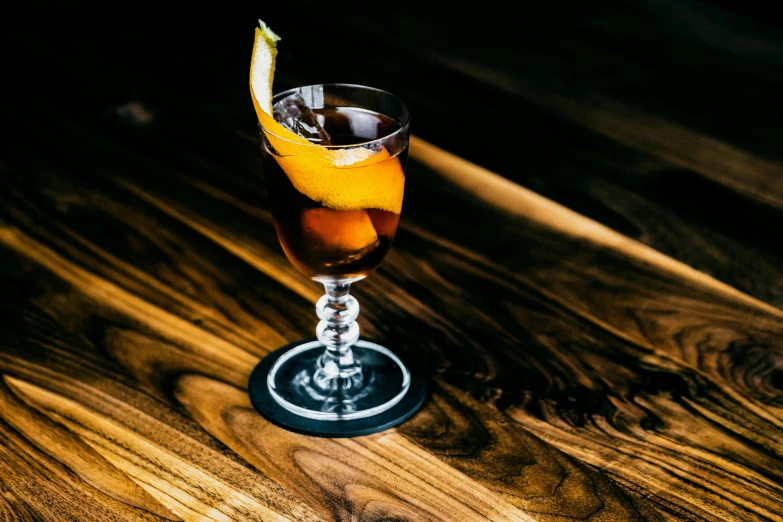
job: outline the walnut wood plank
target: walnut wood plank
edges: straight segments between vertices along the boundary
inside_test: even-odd
[[[778,456],[781,450],[777,442],[781,428],[780,389],[764,382],[773,378],[783,355],[778,334],[769,334],[770,330],[780,332],[780,311],[699,274],[694,276],[689,268],[670,259],[666,262],[658,253],[561,208],[557,210],[548,202],[485,171],[425,146],[416,157],[439,169],[444,176],[455,179],[473,194],[535,222],[545,222],[547,226],[577,238],[584,258],[585,239],[598,250],[589,259],[578,264],[562,262],[564,252],[555,245],[569,248],[564,241],[546,242],[547,257],[523,234],[528,255],[521,263],[515,261],[506,237],[500,249],[483,244],[478,250],[488,257],[460,249],[460,255],[470,257],[470,272],[480,271],[482,265],[502,278],[508,266],[515,266],[514,275],[510,277],[534,288],[617,336],[649,350],[644,367],[660,356],[657,380],[668,374],[683,380],[684,389],[697,390],[716,404],[708,406],[689,393],[688,401],[672,410],[675,404],[648,403],[646,398],[639,412],[624,411],[630,403],[612,401],[611,409],[615,411],[609,425],[600,427],[602,431],[618,423],[626,415],[643,425],[653,419],[671,419],[663,422],[673,439],[686,441],[699,420],[694,418],[677,426],[673,419],[681,419],[687,408],[695,408],[704,418],[699,433],[716,441],[730,425],[740,437],[754,440],[749,449],[759,441],[756,435],[765,430],[776,435],[762,443]],[[681,292],[660,288],[665,294],[644,298],[640,307],[623,299],[626,287],[638,297],[644,270],[612,261],[612,270],[600,278],[593,268],[608,262],[599,258],[616,255],[618,250],[648,266],[656,266],[659,280],[663,274],[687,282],[688,288]],[[776,516],[780,493],[779,456],[769,461],[769,468],[754,479],[771,487],[765,516]],[[549,349],[563,350],[562,360],[579,361],[587,339],[573,339],[580,351],[562,345],[562,334],[541,339]],[[739,406],[741,410],[754,411],[767,429],[747,428],[747,417],[729,412]],[[515,408],[514,418],[538,424],[540,413]],[[568,429],[580,433],[578,444],[583,443],[587,427],[575,419],[568,419]],[[589,381],[592,363],[590,358],[574,368]],[[690,306],[694,290],[712,294],[702,304]],[[528,312],[511,306],[511,298],[505,304],[520,321],[528,320]],[[631,404],[639,402],[634,389],[615,381],[614,387],[629,390]],[[746,360],[752,362],[754,377],[742,378]],[[703,488],[694,489],[693,501],[697,504],[705,500]],[[745,455],[746,462],[753,466],[765,459],[759,455]],[[626,457],[613,457],[607,462],[595,463],[605,468]],[[718,399],[711,387],[716,386],[726,397]],[[636,477],[638,463],[632,463],[628,471]],[[693,376],[678,360],[698,370]],[[484,309],[493,305],[484,299],[477,307]],[[668,367],[673,361],[680,367],[673,374]],[[723,511],[723,517],[732,517],[734,508]],[[504,267],[499,271],[488,268],[498,262]],[[502,295],[500,290],[492,290],[493,301]],[[713,382],[704,388],[703,376],[708,376]],[[458,161],[445,169],[439,162]],[[699,458],[711,462],[713,458],[701,453]],[[717,316],[725,319],[710,327]],[[704,449],[710,451],[712,444],[705,441]],[[656,303],[650,311],[643,303]],[[656,286],[647,284],[645,294]],[[538,330],[551,330],[538,323]],[[728,461],[721,461],[721,467],[730,465]],[[637,377],[633,380],[643,382],[648,379]],[[455,230],[453,220],[448,229]],[[765,477],[769,471],[776,477]],[[427,259],[440,259],[430,254]]]
[[[43,416],[20,400],[8,386],[0,383],[0,404],[3,410],[3,419],[40,451],[57,460],[91,486],[124,504],[141,509],[170,520],[180,519],[164,508],[135,483],[105,460],[80,439],[63,427]]]
[[[10,92],[0,102],[11,134],[0,153],[0,481],[0,518],[10,520],[592,520],[782,520],[783,492],[783,252],[773,231],[781,224],[783,158],[777,149],[783,36],[777,28],[692,1],[557,2],[529,7],[524,19],[507,16],[490,4],[459,21],[381,5],[346,11],[331,25],[333,49],[350,49],[355,60],[312,60],[312,39],[286,37],[301,30],[299,13],[326,17],[330,4],[301,0],[259,14],[284,36],[277,88],[331,78],[375,85],[402,95],[414,108],[414,131],[403,221],[392,251],[376,273],[355,286],[363,332],[428,362],[433,379],[426,408],[397,429],[353,440],[323,440],[294,435],[269,424],[253,412],[244,393],[248,374],[260,357],[286,342],[312,335],[319,287],[296,273],[279,250],[260,173],[255,122],[245,91],[253,14],[243,35],[235,12],[179,13],[175,22],[120,3],[90,8],[115,23],[95,28],[61,6],[41,61],[28,73],[29,56],[44,47],[24,24],[9,23],[0,37],[12,50],[0,73]],[[486,99],[502,109],[498,117],[486,114]],[[193,39],[193,26],[210,28]]]
[[[151,499],[146,499],[142,507],[138,507],[140,494],[136,493],[131,503],[127,503],[128,497],[122,498],[121,491],[113,489],[107,495],[105,486],[97,489],[82,480],[65,466],[35,446],[3,421],[0,425],[0,490],[2,494],[2,512],[6,520],[87,520],[92,521],[107,520],[118,521],[131,519],[148,521],[157,520],[176,520],[177,518]],[[164,512],[165,516],[158,516],[154,512]],[[152,507],[152,512],[145,508]],[[55,431],[48,433],[56,435]],[[106,478],[113,477],[111,473]]]
[[[450,486],[473,501],[463,515],[484,505],[483,511],[490,511],[479,519],[497,520],[500,516],[512,519],[527,520],[531,519],[530,515],[525,516],[526,511],[536,513],[536,520],[551,520],[546,514],[575,516],[582,518],[600,511],[607,516],[624,514],[623,519],[640,509],[655,520],[656,518],[648,506],[646,509],[643,502],[639,509],[619,491],[603,478],[584,468],[562,456],[557,457],[557,451],[553,456],[550,451],[542,448],[532,453],[527,449],[528,457],[519,464],[526,470],[525,474],[530,482],[517,483],[513,482],[503,485],[504,496],[508,499],[508,504],[499,498],[487,505],[484,499],[488,493],[485,492],[484,497],[476,497],[476,491],[477,485],[459,487]],[[148,368],[153,367],[157,369],[159,380],[156,385],[162,387],[171,380],[164,374],[169,373],[178,375],[185,371],[196,371],[197,366],[187,361],[187,354],[179,348],[167,342],[161,342],[154,339],[142,341],[139,334],[126,335],[128,342],[134,342],[142,351],[137,350],[134,356],[136,363],[125,367],[132,371],[136,368]],[[498,437],[503,431],[496,428],[491,429],[496,433],[491,440],[482,442],[482,445],[496,448],[492,451],[498,453],[499,458],[507,459],[514,455],[518,455],[520,450],[519,446],[520,436],[511,437],[513,430],[509,432],[503,437]],[[348,506],[355,508],[350,510],[345,507],[338,511],[337,519],[342,519],[351,513],[355,514],[364,512],[364,504],[354,505],[350,500],[350,496],[343,501],[338,491],[331,491],[331,494],[324,496],[323,485],[317,483],[312,485],[321,493],[309,497],[316,506],[329,506],[323,504],[324,500],[338,503],[349,502]],[[365,472],[358,476],[356,471],[351,471],[358,457],[350,453],[344,455],[338,460],[350,466],[343,469],[344,480],[348,483],[355,483],[360,477],[364,477],[363,481],[372,485],[378,483],[377,473],[369,473]],[[299,488],[306,487],[309,482],[301,480],[302,476],[292,482],[291,472],[285,466],[281,468],[281,463],[286,463],[289,459],[284,457],[287,453],[283,452],[274,458],[278,459],[277,472],[271,475],[276,480],[281,481],[294,490],[294,485],[299,484]],[[212,418],[224,418],[213,410],[206,414],[202,413],[195,416],[209,431],[223,435],[220,439],[231,447],[237,448],[238,443],[231,440],[239,435],[234,434],[230,437],[225,436],[225,429],[210,428]],[[421,489],[422,484],[433,480],[434,470],[444,467],[433,462],[430,456],[428,461],[424,461],[418,470],[417,486],[409,488],[414,491]],[[541,497],[542,493],[537,482],[560,484],[564,479],[568,491],[575,497],[563,496],[557,487],[546,496],[543,506],[535,507],[542,502],[541,500],[524,500],[525,497]],[[486,471],[487,464],[470,459],[473,463],[467,470],[471,476],[482,482],[486,482],[483,476]],[[179,387],[184,386],[184,391],[180,391],[179,395],[185,394],[186,404],[193,401],[192,397],[218,397],[222,396],[213,390],[206,393],[187,393],[188,385],[178,385]],[[268,473],[276,469],[265,466],[257,464],[263,456],[251,454],[239,444],[239,453]],[[456,506],[453,501],[443,503],[438,510],[431,507],[425,513],[431,513],[423,516],[421,511],[414,511],[426,519],[432,518],[432,513],[443,513],[444,506],[453,505],[447,513],[458,513]],[[413,458],[409,450],[405,452],[397,451],[393,456],[397,462],[408,462]],[[115,346],[121,346],[125,343],[115,343],[119,334],[111,334],[104,348],[113,351]],[[281,441],[290,440],[291,435],[276,428],[270,427],[262,431],[266,433],[280,433],[283,437]],[[481,425],[477,425],[470,430],[465,432],[460,436],[465,438],[464,443],[472,438],[474,429],[482,430]],[[497,420],[491,421],[493,414],[483,414],[482,425],[491,422],[497,425]],[[156,332],[157,336],[166,336],[177,335],[167,328]],[[237,401],[236,397],[244,397],[241,393],[231,392],[228,398],[230,404]],[[52,260],[56,255],[50,251],[41,251],[41,255]],[[241,430],[237,433],[251,434],[258,432],[258,428]],[[258,423],[262,422],[255,414],[248,416],[246,412],[243,418],[256,419],[252,422]],[[180,357],[176,358],[168,356],[166,351],[180,351]],[[60,271],[60,276],[77,271],[74,266],[69,269]],[[48,398],[47,407],[52,409],[53,395],[42,394]],[[510,506],[514,504],[521,505],[528,509],[525,511],[519,511]],[[209,370],[209,366],[200,366],[197,370],[201,373]],[[11,363],[11,371],[20,371],[18,364]],[[368,468],[378,470],[365,462],[360,468],[366,470]],[[499,485],[494,483],[497,479],[487,482],[496,490]],[[182,516],[186,516],[188,512],[182,513],[182,507],[174,505],[172,509],[178,508]],[[138,377],[142,383],[148,379],[147,375],[143,374]],[[128,467],[122,460],[116,463],[124,469]],[[376,502],[388,503],[388,493],[385,500],[376,498]],[[595,483],[603,485],[597,492],[593,489]],[[420,425],[419,431],[426,434],[429,430]],[[399,478],[391,484],[400,489]],[[156,394],[162,396],[166,395],[165,390],[159,390]],[[246,397],[240,404],[247,410]],[[507,506],[506,511],[496,511],[503,505]],[[306,442],[308,437],[300,437],[300,443]],[[588,504],[586,509],[584,501],[588,498],[592,500]],[[81,279],[73,279],[79,284],[84,284]],[[33,251],[29,250],[29,255],[40,255]],[[553,463],[546,465],[547,460],[551,460],[556,459]],[[330,474],[337,477],[336,470],[332,470]],[[256,443],[252,448],[263,448]],[[420,454],[417,459],[421,460],[425,454]],[[459,482],[466,482],[468,478],[462,478]],[[89,304],[83,303],[80,307],[85,308]],[[454,477],[454,472],[450,472],[447,476]],[[395,490],[397,496],[401,495],[400,490]],[[29,392],[30,387],[28,386],[22,389]],[[511,467],[508,472],[514,472],[515,467]],[[94,419],[89,425],[97,425]],[[118,290],[112,289],[111,293],[117,292],[121,295]],[[161,502],[171,501],[164,497]],[[332,511],[328,510],[322,514],[327,515]],[[112,435],[111,439],[117,438],[119,435]],[[435,495],[430,494],[426,497],[429,499]],[[178,365],[174,366],[176,360],[180,361]],[[237,360],[236,364],[241,364],[241,360]],[[474,519],[476,515],[465,519]],[[149,345],[150,350],[143,350]],[[72,409],[76,406],[71,405],[68,409]],[[502,481],[498,484],[504,484],[507,481]],[[122,330],[119,326],[114,330]],[[249,368],[245,368],[245,372],[249,372]],[[150,357],[142,363],[141,360]],[[396,473],[402,473],[398,468]],[[475,412],[468,414],[474,416]],[[532,444],[530,440],[526,445]],[[67,400],[65,404],[71,404]],[[269,455],[263,458],[269,459]],[[492,441],[499,438],[497,442]],[[541,443],[537,442],[539,448]],[[107,427],[103,427],[104,432]],[[392,465],[390,461],[387,465]],[[531,467],[534,463],[536,467]],[[416,520],[416,516],[411,515]],[[42,395],[39,391],[38,396]],[[438,472],[442,475],[443,471]],[[577,493],[581,490],[582,494]],[[153,324],[149,325],[154,328]],[[388,490],[388,486],[384,489]],[[421,499],[417,502],[421,503]]]
[[[61,276],[71,277],[73,282],[82,286],[83,288],[88,289],[91,287],[103,287],[105,284],[95,279],[84,279],[88,276],[71,267],[66,269],[67,264],[63,265],[59,260],[58,262],[56,253],[47,249],[43,248],[39,245],[35,245],[25,240],[21,243],[26,246],[16,248],[25,248],[27,253],[45,264],[51,268],[55,268]],[[433,316],[430,312],[430,317],[434,317],[435,319],[436,330],[431,333],[436,334],[433,338],[442,337],[443,333],[436,331],[441,328],[446,331],[451,331],[458,334],[447,337],[447,342],[456,344],[457,339],[463,337],[469,339],[471,336],[466,328],[474,329],[474,331],[485,331],[487,327],[482,327],[475,324],[471,325],[469,322],[467,326],[456,324],[456,317],[460,317],[464,321],[464,317],[474,311],[473,307],[477,310],[481,310],[481,306],[478,306],[476,302],[468,302],[462,297],[463,303],[459,308],[463,308],[455,311],[455,317],[449,317],[448,313],[444,319],[443,313],[437,313]],[[448,274],[450,270],[465,270],[464,263],[458,263],[454,258],[444,257],[444,252],[440,252],[436,255],[422,255],[421,253],[417,253],[415,248],[408,253],[411,259],[415,259],[414,264],[418,262],[418,258],[421,257],[428,259],[431,266],[437,267],[434,271],[430,269],[429,273],[434,274]],[[735,291],[727,290],[724,285],[716,282],[708,282],[706,284],[697,277],[694,277],[696,286],[706,287],[707,290],[717,294],[726,297],[739,300],[741,303],[759,308],[763,312],[774,314],[776,309],[768,307],[762,303],[758,303],[751,298],[744,298]],[[380,276],[380,272],[377,278],[372,278],[378,283],[373,283],[369,279],[364,287],[368,289],[367,296],[362,296],[363,300],[366,297],[370,299],[370,303],[374,303],[367,308],[367,309],[371,318],[374,315],[372,310],[375,308],[379,310],[381,309],[383,301],[388,299],[389,295],[394,295],[394,293],[389,294],[389,289],[387,283],[384,282],[385,277]],[[656,477],[660,482],[654,480],[641,487],[648,488],[653,491],[659,490],[658,492],[660,497],[659,501],[663,506],[667,505],[676,505],[676,500],[674,501],[670,498],[666,498],[663,485],[661,484],[670,482],[672,479],[670,475],[664,470],[659,471],[659,477]],[[489,183],[487,178],[488,174],[485,172],[477,171],[475,167],[470,168],[467,170],[467,174],[463,172],[464,168],[455,168],[452,164],[451,168],[443,169],[446,172],[461,174],[467,176],[472,176],[481,181],[481,185],[486,188],[491,188],[492,183]],[[211,238],[219,237],[223,238],[218,244],[229,252],[236,252],[240,247],[235,244],[231,247],[226,247],[227,242],[230,242],[232,234],[230,230],[223,230],[219,233],[215,232],[206,235],[206,237]],[[762,485],[762,489],[773,487],[768,493],[764,493],[756,500],[762,505],[758,507],[769,515],[769,503],[767,502],[767,508],[763,508],[765,495],[772,495],[771,499],[775,499],[777,494],[773,485],[763,479],[763,476],[757,476],[754,480],[758,480]],[[158,361],[168,359],[170,364],[175,363],[175,358],[171,358],[163,356],[163,352],[159,347],[153,345],[148,353],[156,355],[156,364],[144,363],[135,365],[136,368],[143,368],[153,366],[160,369],[161,367]],[[497,390],[502,389],[509,397],[513,397],[515,392],[517,393],[514,387],[502,386],[498,388],[494,386],[499,383],[491,382],[494,380],[500,381],[509,379],[501,374],[500,376],[492,377],[492,370],[490,373],[481,379],[484,380],[488,379],[491,383],[492,389]],[[405,259],[395,255],[395,256],[391,258],[393,260],[389,266],[394,268],[391,271],[392,275],[397,278],[404,277],[403,275],[393,275],[397,270],[401,270],[405,273],[410,273],[406,264],[410,264],[410,262],[406,262]],[[489,484],[497,488],[497,484],[492,484],[492,481],[487,482],[487,474],[488,469],[482,466],[478,469],[464,468],[464,472],[473,474],[473,478],[484,481],[484,483]],[[137,190],[133,193],[143,196],[141,200],[143,202],[161,205],[163,211],[175,217],[184,215],[181,212],[173,213],[164,205],[162,205],[160,197],[156,198],[152,198],[143,194]],[[517,358],[513,354],[513,349],[512,351],[512,355],[507,354],[495,353],[490,352],[484,356],[484,363],[491,365],[490,368],[498,365],[497,358],[500,357],[506,358],[511,357]],[[465,358],[468,364],[475,364],[469,362],[472,358],[466,355],[471,350],[463,350],[458,345],[450,349],[450,353],[454,354],[455,347],[462,356],[455,359],[453,356],[446,356],[444,361],[449,361],[452,365],[461,358]],[[560,233],[567,232],[571,235],[573,234],[573,230],[563,229],[564,223],[568,224],[568,220],[564,220],[555,213],[552,208],[549,208],[549,212],[554,214],[555,216],[552,221],[560,232]],[[399,300],[399,303],[403,309],[410,308],[412,303],[416,303],[417,299],[412,296],[410,298],[398,290],[396,293]],[[175,336],[176,340],[176,343],[181,343],[183,339],[187,339],[187,337],[179,338],[178,329],[170,329],[167,327],[155,333],[158,335],[169,336]],[[677,276],[686,278],[693,275],[691,270],[686,267],[680,267],[679,271],[674,269],[673,273]],[[428,154],[423,155],[432,158],[449,158],[451,157],[443,153],[437,153],[437,151],[427,150]],[[717,506],[724,505],[728,501],[718,494],[713,500],[712,510]],[[452,285],[450,286],[444,286],[439,293],[442,296],[447,295],[451,292],[460,291]],[[516,205],[515,208],[523,208],[530,212],[535,212],[536,206],[530,204],[530,201],[526,201],[526,205]],[[437,238],[434,239],[430,237],[428,239],[434,246],[430,246],[429,249],[441,247],[445,244],[443,240],[438,241]],[[479,322],[490,321],[485,324],[497,326],[497,324],[491,316],[479,316]],[[141,343],[139,337],[131,335],[130,340],[127,344],[128,346],[141,344],[142,346],[146,343]],[[576,225],[582,225],[582,228],[586,228],[588,231],[595,227],[594,225],[590,226],[588,222],[586,225],[580,222],[578,216],[572,216],[572,223],[575,219],[577,221]],[[448,259],[447,264],[454,265],[447,269],[444,267],[442,268],[434,261],[443,258]],[[693,504],[697,504],[705,501],[694,494],[688,498],[688,503]],[[746,454],[746,459],[750,459],[749,462],[758,457],[753,456],[753,453],[747,453],[748,449],[741,449],[740,447],[739,452]],[[624,258],[634,253],[633,249],[625,248],[626,251],[617,254]],[[658,363],[659,365],[670,370],[671,362],[664,359]],[[504,339],[502,338],[494,338],[493,342],[504,343],[508,346],[509,340],[508,338]],[[664,264],[657,263],[656,271],[669,268],[669,272],[673,271]],[[255,254],[251,252],[247,252],[241,256],[245,259],[251,259]],[[150,319],[144,319],[144,317],[150,317],[149,315],[141,317],[138,312],[134,312],[135,314],[136,320],[143,320],[150,321]],[[302,315],[304,316],[308,311],[309,306],[302,302],[303,306]],[[485,275],[484,278],[491,282],[496,280],[498,276],[489,276]],[[387,320],[380,321],[381,323],[392,324],[400,318],[393,318],[391,321]],[[606,450],[607,454],[605,458],[610,459],[614,458],[610,450]],[[128,187],[128,180],[123,180],[119,186],[122,187]],[[486,195],[479,190],[478,195],[491,201],[492,197],[486,198]],[[633,469],[634,463],[627,460],[628,470]],[[459,368],[457,368],[452,370],[451,374],[459,374],[460,372]],[[373,288],[376,284],[379,288],[376,290],[378,294],[374,296],[373,293]],[[456,279],[465,281],[467,274],[464,274]],[[122,295],[121,291],[117,288],[112,288],[111,292],[120,292],[118,295]],[[774,459],[770,461],[769,466],[775,467],[776,462]],[[18,243],[20,238],[11,238],[9,241]],[[671,266],[677,267],[678,265],[673,260],[668,264]],[[443,183],[432,183],[431,186],[444,186]],[[468,382],[469,388],[475,388],[475,383]],[[762,432],[765,430],[763,421],[759,426]],[[237,240],[242,237],[234,233],[234,240]],[[437,223],[433,223],[432,230],[437,230]],[[68,236],[72,238],[77,237],[72,231]],[[127,299],[125,298],[116,300],[121,304]],[[710,517],[706,513],[702,511],[700,516]],[[446,216],[446,218],[453,220],[455,216],[451,215]],[[494,201],[502,208],[503,206],[501,201]],[[545,247],[551,247],[550,242],[545,242]],[[425,193],[420,196],[425,199],[429,199]],[[196,216],[198,215],[191,210],[190,212],[191,216]],[[150,382],[148,377],[139,380]],[[655,260],[654,251],[652,255],[650,253],[651,259]],[[420,440],[419,443],[427,447],[427,444]],[[128,306],[122,309],[128,314]],[[182,329],[190,329],[186,325],[182,325]],[[241,381],[241,379],[234,378],[230,378],[230,380]],[[596,237],[589,237],[588,235],[587,239],[596,240]],[[423,309],[428,308],[423,304],[419,306]],[[475,351],[478,346],[474,345],[471,349]],[[706,430],[709,426],[703,426],[701,430]],[[508,197],[508,191],[504,191],[505,197]],[[608,234],[608,232],[599,228],[604,234]],[[197,185],[203,189],[204,183]],[[132,368],[134,367],[126,363],[125,366]],[[154,389],[155,386],[155,382],[150,383]],[[581,235],[580,239],[585,239],[584,234]],[[611,244],[616,247],[617,243],[616,241]],[[406,339],[406,343],[410,343],[411,339]],[[248,371],[250,367],[245,367],[244,371]],[[489,384],[488,382],[482,387],[486,388]],[[419,142],[418,146],[424,146],[423,143]],[[176,229],[175,225],[171,224],[172,229]],[[495,293],[499,290],[495,290],[492,295],[498,295]],[[120,346],[124,343],[116,343],[116,345]],[[647,247],[638,246],[643,250]],[[471,190],[471,193],[476,193],[476,190]],[[416,214],[415,207],[412,215]],[[547,215],[542,211],[541,216]],[[747,470],[743,470],[743,474],[748,472]],[[182,205],[179,204],[180,210],[182,210]],[[465,255],[464,250],[460,254]],[[85,283],[85,281],[91,281],[91,283]],[[541,321],[540,316],[536,320]],[[462,332],[466,335],[459,334],[459,332]],[[409,250],[413,247],[408,247],[407,250]],[[410,230],[415,231],[415,227]],[[445,242],[446,246],[448,246],[448,242]],[[406,248],[403,243],[402,248]],[[398,287],[402,285],[394,284]],[[437,324],[440,324],[440,328],[438,328]],[[189,342],[193,345],[193,340]],[[679,371],[684,372],[684,368]],[[725,397],[720,399],[725,401]],[[474,266],[473,271],[477,270]],[[521,317],[525,316],[524,312]],[[456,181],[460,181],[458,177]],[[640,255],[636,255],[637,259]],[[571,268],[570,266],[566,266],[567,268]],[[360,292],[358,288],[356,292]],[[760,313],[758,309],[756,313]],[[159,380],[162,376],[158,376]],[[520,418],[524,420],[524,416]],[[593,454],[593,458],[595,458],[595,454]],[[728,499],[729,503],[732,499]],[[777,500],[772,500],[770,501],[774,502]],[[419,300],[422,299],[419,295]],[[188,367],[187,362],[185,367]],[[497,284],[495,281],[493,285]],[[428,284],[427,287],[432,286]],[[656,263],[653,263],[654,267]],[[463,362],[463,368],[465,363]],[[648,361],[646,364],[650,364]],[[209,193],[212,194],[211,190]],[[144,213],[149,213],[149,211]],[[374,299],[378,301],[373,301]],[[177,333],[172,333],[177,331]],[[178,369],[177,371],[182,371]],[[515,411],[515,416],[517,415]]]
[[[159,447],[152,441],[76,402],[21,380],[7,378],[8,382],[21,391],[25,398],[46,409],[47,413],[65,424],[82,437],[99,452],[134,479],[153,495],[157,497],[185,520],[218,520],[233,519],[270,521],[289,520],[320,520],[309,511],[290,503],[283,508],[284,515],[269,508],[271,490],[261,487],[244,491],[218,479],[215,474],[225,474],[225,463],[215,462],[221,469],[200,469],[189,462]]]

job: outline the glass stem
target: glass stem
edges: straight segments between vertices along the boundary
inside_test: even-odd
[[[322,390],[331,394],[356,390],[362,387],[363,381],[361,364],[354,357],[351,347],[359,338],[359,326],[356,320],[359,314],[359,304],[355,297],[349,295],[351,282],[338,282],[334,283],[323,283],[327,294],[320,298],[316,305],[317,314],[320,320],[316,329],[317,338],[326,346],[324,353],[319,357],[313,379],[314,384]]]

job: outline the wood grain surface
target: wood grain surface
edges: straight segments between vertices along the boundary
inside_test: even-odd
[[[783,27],[761,3],[632,0],[530,4],[517,16],[501,3],[481,3],[465,14],[419,4],[341,4],[299,0],[260,5],[245,2],[171,11],[141,3],[18,4],[1,23],[4,134],[0,166],[0,520],[367,521],[783,521],[783,188],[782,119]],[[363,333],[425,363],[431,385],[423,410],[396,428],[365,437],[326,440],[286,432],[254,412],[245,390],[249,373],[263,356],[285,343],[313,335],[320,287],[294,270],[279,247],[269,210],[247,80],[253,28],[260,17],[282,36],[274,89],[330,81],[373,85],[401,95],[413,113],[405,203],[395,245],[376,273],[354,286]]]

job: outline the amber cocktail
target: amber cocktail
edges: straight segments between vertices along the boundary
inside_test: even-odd
[[[267,139],[262,150],[263,168],[278,236],[287,257],[296,268],[309,277],[322,282],[351,279],[356,280],[369,274],[376,268],[390,248],[400,217],[395,208],[370,208],[372,201],[367,208],[336,209],[323,202],[312,199],[296,189],[276,159]],[[407,132],[400,122],[384,114],[356,107],[344,107],[312,110],[328,137],[333,148],[370,143],[381,146],[392,141],[397,153],[380,161],[394,163],[400,166],[396,172],[391,165],[389,177],[399,173],[401,180],[390,179],[371,190],[391,190],[388,185],[396,184],[402,187],[402,173],[407,154]],[[365,166],[345,167],[344,171],[351,177],[371,175],[382,166],[372,163]],[[352,192],[350,177],[340,189]]]

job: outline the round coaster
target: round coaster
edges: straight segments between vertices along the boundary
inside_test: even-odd
[[[425,373],[420,366],[407,360],[402,360],[410,373],[411,377],[409,389],[399,402],[387,410],[369,417],[349,420],[314,420],[297,415],[278,404],[271,394],[267,382],[267,375],[276,361],[286,353],[300,346],[318,340],[311,338],[291,343],[276,350],[264,357],[251,373],[248,384],[248,389],[251,402],[256,410],[269,421],[288,430],[307,435],[322,437],[354,437],[379,432],[400,424],[412,416],[423,404],[426,394],[426,381]],[[366,341],[381,344],[374,340],[361,338],[359,342]]]

